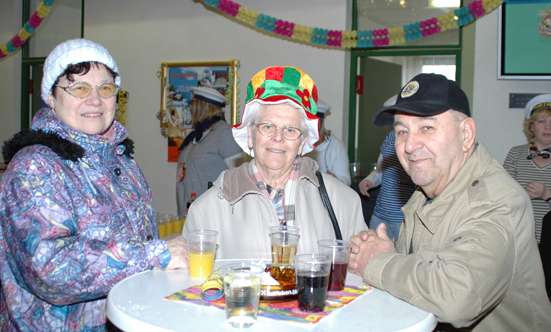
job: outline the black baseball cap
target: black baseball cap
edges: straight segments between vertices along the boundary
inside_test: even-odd
[[[399,92],[395,104],[381,109],[375,115],[373,119],[373,124],[380,127],[393,124],[395,112],[399,111],[410,114],[425,116],[429,116],[445,112],[451,109],[462,113],[470,117],[470,111],[468,99],[464,92],[455,81],[449,80],[444,75],[434,74],[419,74],[411,79]]]

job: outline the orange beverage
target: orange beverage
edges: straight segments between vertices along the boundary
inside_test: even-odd
[[[196,251],[192,251],[188,253],[189,257],[189,261],[190,277],[195,278],[207,278],[211,274],[213,270],[215,252],[211,251],[202,251],[204,252]]]
[[[181,234],[182,232],[185,221],[185,216],[178,216],[178,217],[174,222],[173,233],[176,234]]]
[[[166,223],[161,221],[160,223],[159,221],[159,234],[160,238],[166,237],[167,235],[167,225]]]
[[[173,234],[173,231],[174,221],[171,217],[167,222],[166,224],[167,226],[167,231],[166,229],[167,236],[169,236]]]

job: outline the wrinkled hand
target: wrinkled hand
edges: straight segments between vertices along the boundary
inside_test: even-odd
[[[187,240],[181,236],[178,236],[173,239],[166,241],[168,246],[169,251],[171,255],[171,259],[166,269],[164,270],[183,269],[189,269]]]
[[[350,272],[363,277],[364,272],[366,267],[371,260],[379,254],[385,252],[396,252],[393,242],[389,238],[387,234],[386,225],[382,222],[375,231],[371,229],[367,231],[363,231],[356,235],[352,236],[351,241],[353,244],[351,248],[351,253],[348,266]]]
[[[337,175],[329,170],[327,170],[327,174],[328,174],[336,178],[337,178]]]
[[[527,184],[526,189],[527,193],[528,193],[530,198],[533,199],[541,198],[542,199],[547,199],[548,196],[544,197],[546,192],[546,189],[544,184],[540,182],[536,181],[534,181]]]
[[[368,191],[373,185],[373,184],[370,180],[366,179],[365,179],[360,182],[359,187],[361,194],[366,195],[364,196],[370,197],[370,195],[368,192]]]

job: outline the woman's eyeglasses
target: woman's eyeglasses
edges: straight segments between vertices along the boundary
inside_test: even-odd
[[[113,83],[104,83],[94,87],[89,84],[85,82],[76,82],[67,86],[63,86],[57,85],[56,86],[61,88],[74,97],[80,99],[88,97],[93,89],[97,89],[99,96],[103,98],[109,98],[115,95],[119,91],[120,87]]]
[[[262,123],[258,124],[254,124],[262,135],[269,138],[275,135],[277,129],[281,129],[283,137],[288,140],[296,140],[302,135],[302,131],[295,127],[287,126],[283,128],[276,127],[275,125],[268,123]]]

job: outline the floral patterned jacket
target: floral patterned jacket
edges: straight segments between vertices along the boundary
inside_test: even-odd
[[[159,239],[158,228],[149,187],[133,156],[133,143],[127,137],[127,129],[117,121],[112,125],[117,137],[111,142],[102,135],[87,135],[66,125],[57,118],[51,109],[43,108],[33,119],[32,129],[20,132],[5,144],[3,151],[5,161],[10,162],[0,185],[0,277],[1,283],[0,308],[0,331],[102,331],[106,329],[105,298],[111,288],[119,281],[133,274],[156,267],[165,269],[171,259],[166,242]]]

